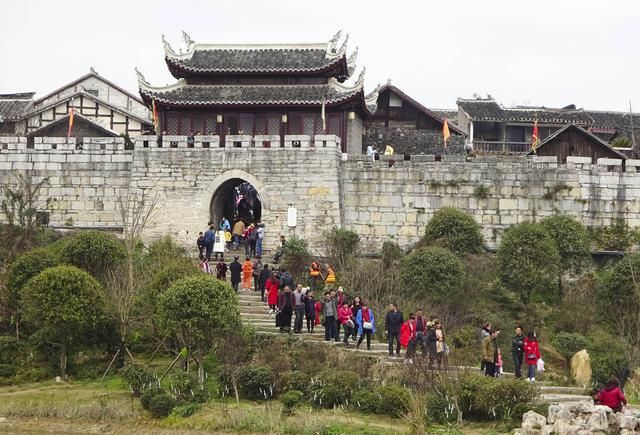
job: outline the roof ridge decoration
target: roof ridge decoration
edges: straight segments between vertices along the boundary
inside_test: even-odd
[[[333,77],[329,78],[328,84],[335,89],[339,91],[348,92],[363,90],[364,86],[364,79],[366,71],[366,67],[363,67],[356,81],[353,85],[348,85],[340,82]]]
[[[134,67],[137,76],[138,84],[141,90],[144,90],[150,92],[164,92],[179,89],[185,86],[187,82],[183,79],[179,79],[175,84],[164,86],[154,86],[149,83],[142,74],[137,67]]]
[[[183,30],[182,31],[182,36],[186,46],[187,47],[187,51],[191,51],[193,46],[195,45],[195,41]]]
[[[349,77],[352,75],[356,68],[356,64],[359,48],[356,46],[355,50],[352,53],[347,59],[347,68],[349,76]]]

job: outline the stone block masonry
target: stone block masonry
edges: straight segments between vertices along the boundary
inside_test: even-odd
[[[416,243],[434,212],[443,207],[455,207],[471,214],[482,227],[488,245],[494,247],[499,243],[502,232],[511,225],[528,220],[537,220],[557,212],[571,213],[588,226],[604,226],[623,218],[631,227],[640,227],[640,174],[635,163],[623,166],[617,161],[595,162],[573,161],[565,165],[535,157],[476,158],[469,162],[460,156],[443,155],[440,162],[431,155],[411,156],[411,160],[397,160],[391,168],[388,161],[372,161],[364,157],[342,156],[337,137],[295,138],[306,146],[291,147],[271,141],[271,147],[255,145],[265,143],[254,138],[246,147],[223,146],[216,136],[198,138],[191,147],[185,137],[170,138],[179,145],[157,147],[154,138],[146,137],[137,142],[134,150],[125,150],[122,138],[85,138],[81,145],[73,139],[35,138],[33,148],[28,147],[26,138],[0,138],[0,182],[2,186],[15,184],[15,174],[29,174],[36,182],[46,177],[49,181],[42,191],[39,210],[49,212],[51,226],[98,227],[117,227],[122,226],[116,200],[130,189],[144,189],[159,197],[159,215],[143,236],[149,241],[168,233],[186,247],[192,249],[197,234],[215,214],[214,199],[234,180],[241,179],[252,184],[261,196],[263,221],[267,230],[265,249],[273,249],[280,234],[306,238],[315,253],[323,253],[323,233],[334,226],[352,229],[362,236],[364,253],[376,252],[385,240],[393,240],[406,248]],[[297,208],[298,217],[295,229],[287,227],[287,209]]]

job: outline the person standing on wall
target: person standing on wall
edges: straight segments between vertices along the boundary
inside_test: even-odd
[[[515,378],[518,379],[522,377],[521,370],[523,362],[524,356],[524,343],[525,337],[522,330],[521,326],[516,326],[515,331],[515,335],[512,339],[512,357],[514,362],[515,374]]]
[[[241,282],[241,278],[242,266],[239,262],[239,257],[235,255],[234,261],[230,263],[229,268],[231,275],[231,284],[235,291],[238,292],[239,283]]]

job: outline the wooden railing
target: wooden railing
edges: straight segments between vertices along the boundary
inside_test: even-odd
[[[479,153],[491,153],[514,154],[525,154],[531,150],[531,143],[527,142],[516,142],[494,141],[473,140],[473,150]]]

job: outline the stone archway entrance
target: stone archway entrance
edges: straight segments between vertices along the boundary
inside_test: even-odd
[[[241,178],[232,178],[225,181],[217,188],[212,197],[210,215],[211,221],[217,224],[224,217],[233,223],[238,217],[248,224],[262,221],[262,200],[260,194],[255,187],[249,182]]]
[[[224,216],[233,224],[234,218],[239,216],[243,218],[247,224],[256,221],[265,221],[268,205],[264,186],[253,175],[241,170],[228,170],[218,176],[211,182],[207,191],[211,194],[208,213],[210,221],[217,225]]]

